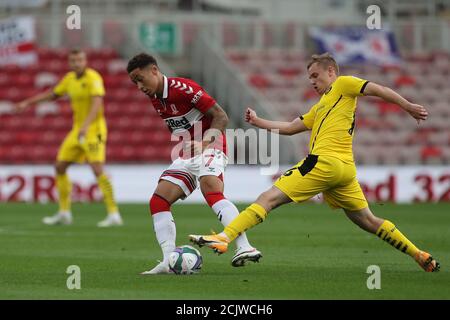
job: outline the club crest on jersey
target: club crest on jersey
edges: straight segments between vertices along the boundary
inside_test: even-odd
[[[170,104],[170,108],[171,108],[173,114],[178,114],[179,112],[175,104]]]

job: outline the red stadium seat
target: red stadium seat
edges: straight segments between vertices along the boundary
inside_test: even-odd
[[[115,160],[119,162],[133,162],[138,161],[138,159],[136,155],[136,149],[131,146],[114,146],[110,151],[108,151],[109,155],[108,158],[110,157]]]
[[[7,145],[15,144],[15,134],[7,131],[2,128],[4,130],[0,130],[0,149]],[[0,117],[0,121],[2,121],[1,119]]]
[[[113,117],[118,116],[123,113],[123,104],[115,102],[108,102],[107,104],[106,102],[104,106],[105,110],[105,114],[107,115],[107,119],[108,121],[109,117]]]
[[[104,76],[104,80],[105,86],[107,90],[112,89],[120,88],[126,82],[132,82],[127,78],[129,77],[123,78],[125,77],[121,74],[105,74]]]
[[[46,145],[60,145],[64,139],[67,134],[67,132],[63,131],[58,131],[52,130],[50,131],[45,131],[41,133],[38,135],[39,141],[41,144]]]
[[[299,76],[302,72],[303,71],[299,68],[281,67],[278,69],[278,73],[283,76],[289,78]]]
[[[413,86],[417,83],[415,78],[414,77],[409,75],[404,74],[396,77],[394,84],[396,87],[407,86]]]
[[[303,94],[303,99],[306,100],[312,99],[314,98],[318,98],[319,96],[315,90],[311,88],[310,88],[306,90],[305,90]]]
[[[125,61],[121,59],[113,59],[109,60],[107,65],[107,69],[110,74],[125,74],[126,76],[126,68],[127,64],[126,61]]]
[[[443,154],[443,149],[437,146],[425,146],[421,151],[421,156],[423,160],[427,160],[430,158],[440,158]]]
[[[254,75],[250,75],[249,80],[250,84],[255,87],[259,89],[262,89],[270,87],[272,85],[271,83],[265,75],[259,74],[252,74]]]
[[[155,161],[158,155],[157,155],[160,151],[159,149],[152,146],[148,146],[146,147],[138,148],[137,151],[137,158],[141,161],[146,162],[150,162]]]
[[[31,131],[18,131],[20,132],[16,132],[15,138],[17,143],[21,145],[25,145],[27,144],[32,145],[36,145],[39,141],[39,135]]]
[[[133,97],[132,95],[131,98],[129,92],[127,89],[121,88],[117,88],[114,90],[109,90],[107,94],[107,98],[117,102],[130,102],[130,98],[131,100]]]
[[[247,53],[243,52],[229,52],[227,55],[228,58],[233,62],[239,64],[241,64],[248,61],[249,60],[249,56]]]
[[[46,71],[46,72],[57,73],[64,72],[68,72],[69,70],[67,63],[68,62],[57,60],[50,60],[48,61],[43,61],[41,64],[42,69]]]
[[[385,115],[391,113],[399,113],[404,112],[398,105],[383,101],[381,98],[379,102],[377,102],[377,106],[379,110],[379,114],[381,115]]]
[[[49,72],[41,72],[37,74],[36,75],[34,79],[34,86],[37,88],[47,88],[54,85],[58,82],[59,79],[57,75],[53,73]]]
[[[89,66],[101,74],[105,73],[106,71],[107,63],[105,60],[99,59],[94,59],[96,60],[90,59],[89,62]]]

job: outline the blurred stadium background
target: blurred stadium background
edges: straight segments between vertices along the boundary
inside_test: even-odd
[[[361,181],[371,201],[449,201],[450,121],[450,0],[413,1],[339,0],[298,1],[238,0],[98,0],[92,1],[2,0],[0,6],[0,201],[50,201],[55,199],[52,164],[59,146],[71,125],[71,111],[67,100],[43,103],[19,116],[13,113],[13,103],[51,87],[67,71],[66,54],[73,46],[87,50],[90,66],[102,74],[107,90],[105,107],[108,126],[107,164],[120,202],[146,202],[154,187],[158,176],[170,161],[170,135],[145,96],[136,90],[125,72],[126,61],[134,54],[143,50],[156,55],[165,74],[190,77],[202,84],[229,114],[232,128],[248,128],[241,117],[245,107],[251,105],[261,114],[274,119],[291,119],[306,111],[318,98],[308,83],[305,66],[310,54],[330,50],[341,64],[341,74],[352,74],[393,88],[412,101],[429,107],[430,119],[418,125],[397,107],[377,99],[361,98],[356,116],[355,155]],[[261,176],[256,166],[249,167],[233,165],[228,168],[228,195],[234,201],[248,201],[271,184],[274,176]],[[308,134],[290,138],[280,137],[281,170],[307,154]],[[78,201],[99,200],[94,179],[87,168],[76,167],[69,170],[77,186],[74,197]],[[65,26],[70,14],[65,11],[74,3],[81,9],[81,29],[70,30]],[[381,8],[381,30],[369,30],[367,8],[374,4]],[[200,195],[194,195],[190,201],[201,201]]]
[[[6,299],[234,299],[449,299],[449,266],[450,137],[450,0],[444,0],[165,0],[0,0],[0,299]],[[229,266],[230,254],[216,258],[210,251],[202,250],[205,264],[199,277],[139,277],[138,273],[153,266],[160,253],[153,231],[147,203],[161,173],[170,163],[170,134],[148,100],[129,80],[125,70],[127,60],[137,52],[146,51],[156,56],[164,73],[193,78],[215,97],[231,118],[230,128],[250,128],[243,121],[243,112],[248,105],[254,106],[259,114],[275,119],[289,120],[306,111],[319,99],[308,83],[305,67],[310,55],[326,50],[334,54],[341,66],[341,74],[352,74],[393,88],[412,101],[427,106],[430,118],[419,125],[394,106],[377,99],[363,97],[358,100],[354,147],[360,182],[377,215],[392,220],[421,247],[432,252],[442,264],[442,272],[430,275],[421,271],[416,264],[369,235],[364,234],[335,211],[313,204],[285,206],[249,235],[253,244],[264,252],[263,263],[235,269]],[[105,212],[100,193],[88,166],[73,166],[67,171],[74,184],[73,193],[75,223],[69,227],[54,228],[43,225],[40,219],[57,211],[53,164],[59,146],[72,125],[69,101],[64,99],[38,105],[19,115],[13,113],[14,103],[53,86],[68,70],[66,53],[75,46],[88,52],[89,65],[101,73],[106,85],[105,109],[108,131],[106,172],[111,177],[125,227],[99,230],[95,224]],[[273,178],[307,154],[309,134],[281,138],[279,152],[271,153],[280,157],[280,168],[268,176],[260,173],[261,157],[254,157],[256,141],[234,139],[233,151],[245,148],[246,165],[229,164],[225,178],[225,195],[241,209],[272,184]],[[197,190],[190,198],[173,206],[179,245],[187,243],[187,234],[221,229],[220,224]],[[376,264],[383,271],[382,290],[367,290],[367,266]],[[66,268],[75,264],[82,269],[82,290],[68,290]],[[66,9],[75,4],[81,9],[81,29],[68,29],[66,23],[74,12]],[[381,29],[369,29],[376,21],[372,5],[378,5],[381,11]]]

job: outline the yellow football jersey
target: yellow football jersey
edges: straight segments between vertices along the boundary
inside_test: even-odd
[[[321,99],[308,112],[300,117],[307,128],[311,129],[311,136],[309,146],[310,154],[333,156],[347,163],[353,162],[352,142],[355,123],[355,114],[356,110],[357,96],[361,96],[368,81],[352,76],[339,76],[332,84],[330,90],[322,95]]]
[[[85,73],[80,77],[78,79],[76,73],[72,71],[67,73],[59,83],[55,87],[53,91],[56,95],[61,96],[66,94],[70,97],[73,114],[73,129],[77,129],[80,128],[88,115],[90,111],[92,96],[104,96],[105,92],[103,80],[98,72],[90,68],[86,68]],[[91,123],[87,131],[106,132],[106,124],[104,116],[103,105],[97,116]]]

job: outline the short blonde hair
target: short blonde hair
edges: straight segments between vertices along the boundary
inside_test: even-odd
[[[308,70],[310,68],[312,64],[317,63],[323,67],[324,68],[331,66],[334,68],[337,75],[339,74],[339,67],[334,58],[330,53],[326,52],[327,53],[320,54],[316,54],[312,55],[311,59],[308,63],[307,68]]]

